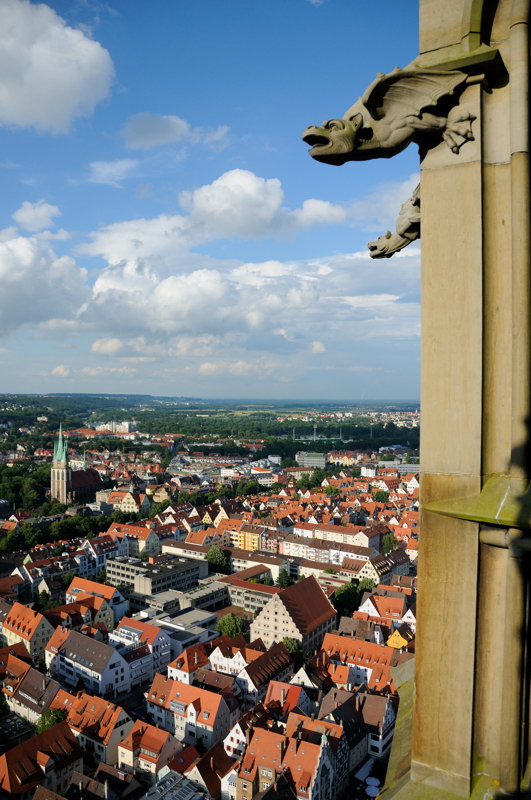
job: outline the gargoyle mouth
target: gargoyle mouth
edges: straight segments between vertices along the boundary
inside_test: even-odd
[[[302,137],[303,141],[312,147],[327,145],[330,143],[330,138],[327,136],[316,132],[315,129],[308,129],[304,133]]]

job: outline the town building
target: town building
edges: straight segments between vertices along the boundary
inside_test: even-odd
[[[315,469],[319,468],[323,470],[326,466],[326,454],[324,453],[302,451],[298,451],[295,456],[295,459],[298,465],[302,467],[309,467]]]
[[[119,590],[114,586],[102,584],[98,582],[77,577],[72,580],[66,591],[66,602],[71,603],[83,598],[84,595],[91,595],[104,598],[112,610],[115,623],[128,612],[128,603]]]
[[[103,597],[85,594],[79,595],[82,599],[46,610],[43,613],[54,629],[59,626],[81,631],[87,627],[99,628],[104,634],[114,628],[114,616],[111,607]]]
[[[198,581],[208,575],[208,562],[191,559],[166,556],[150,557],[148,562],[134,558],[120,557],[108,559],[107,564],[107,580],[112,584],[118,586],[130,586],[133,591],[141,595],[152,595],[173,589],[179,591],[186,591],[197,585]]]
[[[336,612],[315,578],[311,576],[296,583],[279,593],[272,596],[267,604],[250,625],[251,639],[261,638],[267,647],[287,637],[295,639],[300,642],[304,652],[308,654],[320,646],[324,635],[335,627],[336,619]]]
[[[66,721],[82,747],[87,758],[92,761],[98,763],[116,764],[118,756],[118,745],[122,739],[130,733],[134,723],[130,716],[122,707],[97,696],[92,695],[82,691],[75,695],[61,689],[55,696],[50,707],[66,712]]]
[[[0,756],[0,800],[12,800],[16,797],[20,800],[30,800],[36,787],[40,785],[61,795],[67,787],[74,772],[83,770],[83,750],[67,724],[64,720],[45,731],[30,738],[10,749]]]
[[[59,627],[55,630],[46,647],[45,656],[46,668],[61,684],[74,689],[80,686],[101,696],[123,694],[131,689],[131,668],[126,659],[114,648],[109,645],[91,638],[78,632]]]
[[[128,656],[136,651],[140,651],[141,658],[129,662],[131,667],[131,687],[152,680],[155,672],[164,671],[171,660],[171,641],[169,635],[162,629],[145,622],[124,616],[115,630],[109,637],[109,644],[113,647],[128,660]],[[150,657],[146,657],[145,649]],[[136,662],[140,662],[137,669]]]
[[[187,744],[199,745],[204,749],[208,749],[225,737],[230,727],[230,711],[222,695],[165,677],[157,673],[146,696],[148,712],[156,725],[170,732],[178,739]]]
[[[16,601],[8,612],[2,623],[2,640],[7,645],[12,645],[21,641],[26,647],[35,664],[43,657],[45,646],[55,630],[45,616]]]
[[[137,720],[127,735],[118,745],[118,767],[127,772],[149,776],[154,781],[160,770],[176,755],[182,750],[182,744],[170,733],[140,720]]]
[[[28,663],[13,655],[9,654],[2,682],[2,689],[4,697],[10,710],[31,723],[35,724],[43,713],[47,710],[60,688],[59,683],[43,674]]]
[[[58,439],[54,444],[54,449],[51,472],[51,486],[50,493],[51,499],[66,504],[88,503],[93,501],[101,483],[99,473],[95,470],[86,467],[86,459],[82,470],[71,470],[68,459],[68,444],[60,427]]]

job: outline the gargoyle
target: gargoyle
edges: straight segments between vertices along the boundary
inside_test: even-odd
[[[454,153],[458,153],[461,146],[467,141],[474,139],[470,123],[476,118],[470,113],[454,108],[448,113],[449,107],[457,105],[457,95],[466,87],[468,75],[460,71],[441,71],[411,68],[401,69],[397,68],[388,74],[380,74],[353,106],[344,114],[342,119],[330,119],[319,126],[309,126],[303,133],[303,140],[311,146],[310,155],[317,160],[328,164],[341,165],[350,160],[365,160],[381,157],[391,157],[404,149],[412,141],[421,141],[435,134],[440,135]]]
[[[396,221],[396,231],[392,233],[388,231],[376,240],[368,243],[371,258],[388,258],[408,245],[420,237],[420,184],[417,185],[410,198],[401,206],[399,214]]]

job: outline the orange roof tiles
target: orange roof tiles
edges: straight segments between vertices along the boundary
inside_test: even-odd
[[[103,744],[108,744],[111,736],[124,712],[123,708],[99,697],[90,695],[82,691],[76,696],[60,689],[51,704],[51,708],[64,709],[67,713],[67,723],[74,732],[81,732],[93,739],[97,740]]]
[[[39,625],[44,618],[43,615],[18,602],[15,602],[5,618],[3,624],[4,629],[9,630],[15,633],[23,639],[30,640],[33,636]]]
[[[86,579],[78,577],[74,577],[65,594],[72,594],[85,593],[91,595],[98,595],[104,597],[107,601],[111,600],[117,591],[115,587],[110,586]]]
[[[10,749],[0,757],[0,789],[12,797],[23,796],[43,781],[43,776],[42,766],[50,761],[54,762],[60,770],[66,766],[82,760],[83,752],[66,721],[64,721]]]
[[[154,761],[159,757],[168,740],[172,735],[168,732],[140,720],[137,720],[129,733],[120,743],[120,747],[124,748],[133,752],[137,750],[141,747],[157,755],[154,757],[148,756],[143,752],[143,758],[147,758]]]
[[[133,628],[141,633],[140,639],[143,643],[154,644],[154,643],[161,632],[161,628],[142,621],[127,617],[123,617],[120,621],[116,629],[119,630],[123,627]]]
[[[186,717],[188,705],[193,704],[197,711],[201,724],[210,727],[214,725],[222,698],[219,694],[177,681],[157,673],[154,678],[151,686],[146,695],[147,701],[169,709],[171,701],[176,701],[184,705],[184,711],[181,713],[172,709],[175,714]]]

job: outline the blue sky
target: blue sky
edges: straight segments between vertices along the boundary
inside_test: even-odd
[[[419,393],[419,248],[415,244],[393,258],[374,261],[367,256],[366,243],[393,226],[397,211],[416,183],[419,159],[414,144],[397,157],[335,167],[313,161],[300,137],[306,125],[342,115],[379,73],[407,64],[418,54],[416,0],[270,0],[266,4],[257,0],[60,0],[39,4],[25,0],[0,0],[3,21],[0,31],[0,335],[2,392],[119,392],[216,397],[334,399],[416,399]]]

